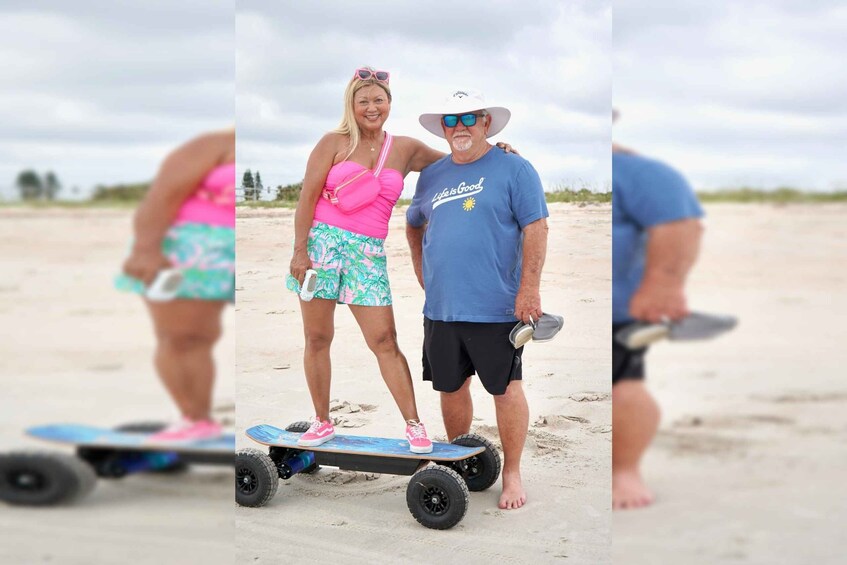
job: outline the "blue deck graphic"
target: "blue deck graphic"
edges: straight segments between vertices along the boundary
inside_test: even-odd
[[[26,430],[27,435],[44,440],[87,446],[120,447],[147,450],[197,451],[210,452],[234,452],[235,446],[235,440],[234,435],[225,435],[218,439],[183,442],[150,443],[147,439],[152,434],[124,432],[84,425],[70,424],[55,424],[33,427]]]
[[[268,425],[257,425],[246,430],[246,435],[257,442],[267,445],[301,449],[307,451],[318,451],[359,454],[433,460],[460,460],[483,452],[485,447],[467,447],[444,443],[433,442],[433,451],[428,454],[417,454],[409,452],[409,445],[406,440],[374,437],[337,435],[330,441],[317,447],[300,447],[295,444],[302,433],[290,432]]]

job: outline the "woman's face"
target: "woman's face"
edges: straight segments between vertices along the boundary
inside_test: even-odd
[[[366,132],[377,132],[382,128],[384,123],[387,119],[390,111],[390,104],[388,95],[384,89],[377,85],[371,85],[359,89],[355,94],[353,100],[353,108],[356,121],[361,131]]]

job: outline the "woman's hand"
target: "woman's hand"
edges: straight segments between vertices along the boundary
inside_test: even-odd
[[[517,155],[520,155],[518,151],[515,149],[509,144],[505,142],[498,142],[495,146],[503,150],[504,152],[509,153],[513,153]]]
[[[306,271],[311,268],[312,263],[306,250],[295,250],[290,263],[290,273],[298,282],[302,286],[305,276]]]
[[[160,270],[174,267],[169,260],[163,254],[160,249],[156,248],[143,249],[133,248],[132,252],[123,265],[123,272],[127,275],[137,279],[143,282],[147,287],[151,284]]]

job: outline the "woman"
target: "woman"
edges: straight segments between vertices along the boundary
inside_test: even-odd
[[[388,72],[365,67],[356,70],[345,91],[343,117],[339,127],[323,136],[309,157],[301,194],[295,214],[295,240],[287,286],[298,293],[309,268],[317,271],[317,283],[312,301],[300,301],[305,337],[304,369],[316,415],[311,427],[300,438],[299,445],[318,446],[336,435],[329,415],[330,387],[330,348],[334,331],[334,314],[336,303],[347,304],[358,324],[369,348],[376,356],[381,373],[406,423],[406,437],[413,453],[431,453],[432,445],[418,416],[409,366],[398,346],[383,243],[387,233],[391,212],[403,189],[403,179],[411,171],[418,171],[446,155],[413,138],[390,135],[382,129],[390,113],[391,97]],[[333,189],[366,169],[375,174],[380,186],[379,194],[373,202],[360,210],[345,215],[329,198]]]
[[[165,159],[149,191],[136,212],[134,219],[134,240],[131,251],[116,282],[118,288],[143,295],[159,271],[176,267],[182,272],[183,280],[174,299],[164,302],[144,300],[151,316],[157,341],[155,364],[157,372],[181,413],[182,421],[150,437],[154,441],[178,441],[213,438],[221,435],[221,426],[210,418],[214,377],[213,347],[221,334],[221,318],[225,303],[234,301],[234,274],[235,130],[228,130],[202,135],[178,148]]]

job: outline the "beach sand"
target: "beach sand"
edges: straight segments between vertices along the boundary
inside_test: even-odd
[[[321,562],[368,563],[462,562],[467,563],[609,563],[610,534],[610,289],[610,208],[553,204],[551,210],[548,252],[542,280],[543,309],[565,316],[565,327],[553,342],[527,345],[524,355],[524,384],[530,408],[530,431],[521,466],[529,501],[521,510],[498,510],[500,481],[486,492],[471,493],[469,509],[462,522],[449,531],[429,530],[418,524],[408,511],[404,497],[409,477],[360,473],[323,468],[318,473],[282,481],[276,497],[263,508],[236,508],[238,562],[263,563],[320,558]],[[313,416],[302,365],[303,335],[297,296],[284,289],[293,240],[293,209],[238,209],[237,376],[237,430],[265,422],[281,427]],[[338,433],[402,438],[403,423],[349,310],[341,305],[336,309],[332,391]],[[386,244],[400,347],[410,362],[419,410],[432,436],[445,440],[437,393],[420,380],[423,295],[411,267],[405,235],[404,208],[395,210]],[[499,444],[492,400],[476,381],[472,388],[476,412],[472,430]],[[261,447],[238,433],[237,447]]]
[[[718,204],[706,206],[707,226],[701,258],[690,279],[689,302],[691,309],[738,315],[740,322],[736,331],[711,342],[657,344],[647,355],[648,384],[664,410],[659,436],[644,461],[644,476],[656,494],[656,505],[646,509],[614,513],[613,562],[628,565],[667,563],[831,564],[844,562],[843,525],[847,519],[845,472],[847,468],[847,388],[844,377],[845,359],[843,312],[847,312],[847,223],[847,205],[793,205],[787,206]]]
[[[733,333],[711,342],[658,344],[648,354],[648,381],[664,410],[661,432],[645,461],[645,474],[658,499],[653,508],[615,514],[613,553],[616,563],[838,563],[841,527],[847,515],[843,477],[847,452],[847,388],[842,375],[845,355],[839,313],[845,311],[847,205],[776,206],[710,204],[703,253],[690,282],[690,305],[697,310],[737,314],[741,324]],[[38,509],[3,506],[0,512],[0,562],[110,563],[132,553],[134,563],[261,562],[322,557],[354,564],[390,558],[397,563],[427,561],[608,563],[610,422],[608,338],[610,217],[608,208],[553,205],[548,257],[542,284],[545,309],[565,316],[566,326],[553,343],[526,346],[524,382],[530,402],[531,429],[523,463],[529,503],[519,511],[498,511],[499,483],[486,492],[472,494],[468,513],[457,527],[444,533],[425,529],[413,520],[404,503],[407,478],[325,470],[280,483],[278,496],[263,508],[233,508],[231,469],[199,467],[183,477],[135,476],[116,482],[100,481],[92,495],[74,506]],[[0,370],[3,376],[0,448],[60,449],[26,438],[21,431],[29,425],[67,421],[106,425],[172,417],[173,411],[151,368],[152,333],[139,299],[113,291],[110,282],[127,248],[131,211],[1,209],[0,248],[5,279],[0,284]],[[216,397],[220,417],[231,419],[237,389],[237,431],[262,422],[282,425],[311,416],[302,369],[302,328],[296,299],[283,288],[291,248],[292,210],[239,210],[239,306],[227,311],[225,340],[218,346],[219,380]],[[400,436],[403,424],[347,309],[338,307],[332,395],[343,408],[333,413],[347,434]],[[411,364],[420,409],[433,435],[443,437],[436,394],[419,380],[422,294],[409,267],[400,209],[392,220],[388,249],[400,343]],[[492,402],[475,382],[476,431],[496,441]],[[238,383],[234,380],[235,328],[238,332]],[[239,436],[239,448],[256,445]]]
[[[153,370],[152,356],[154,341],[148,316],[139,297],[115,291],[111,283],[125,256],[131,231],[131,210],[0,208],[0,254],[4,276],[0,286],[0,326],[4,329],[0,347],[0,371],[3,388],[0,394],[0,450],[7,451],[19,448],[69,452],[73,450],[24,437],[23,429],[34,424],[71,422],[109,426],[130,422],[173,419],[176,412]],[[51,508],[22,508],[0,504],[0,563],[43,563],[82,564],[126,562],[141,563],[233,563],[233,470],[225,467],[197,467],[187,474],[174,476],[135,475],[118,481],[99,481],[92,495],[74,505]],[[217,350],[219,371],[216,400],[218,418],[234,420],[234,314],[231,307],[225,315],[225,335]]]

